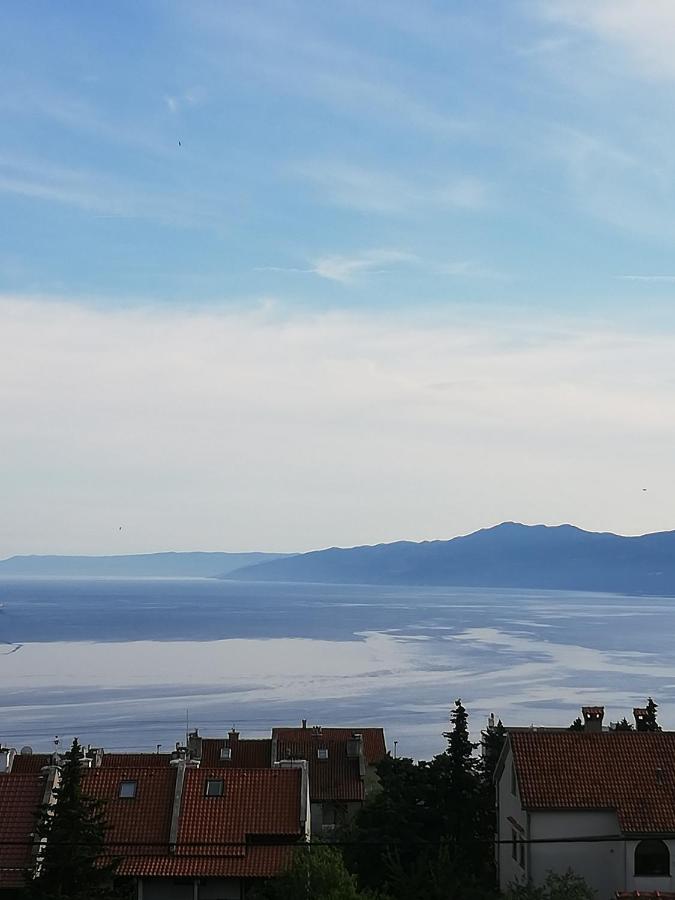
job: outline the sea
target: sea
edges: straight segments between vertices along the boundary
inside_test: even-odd
[[[627,716],[650,695],[657,701],[662,726],[675,728],[675,598],[551,591],[238,582],[211,579],[13,578],[0,578],[0,743],[43,751],[66,745],[76,735],[85,744],[116,750],[170,750],[196,727],[203,736],[220,737],[235,725],[243,736],[262,737],[275,725],[309,724],[384,727],[389,748],[401,756],[426,759],[444,750],[449,711],[457,697],[465,704],[476,739],[491,713],[508,725],[568,725],[585,705],[605,705],[608,720]]]

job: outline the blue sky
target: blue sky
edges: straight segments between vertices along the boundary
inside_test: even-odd
[[[284,549],[402,537],[446,536],[501,518],[562,519],[629,532],[670,526],[671,493],[646,508],[642,495],[616,505],[611,485],[662,470],[671,441],[675,215],[674,166],[675,9],[668,0],[530,0],[486,3],[128,2],[111,4],[9,3],[0,37],[0,328],[5,370],[0,410],[11,424],[4,444],[8,517],[0,551],[160,549],[168,545]],[[463,385],[460,400],[473,411],[459,427],[455,400],[429,410],[429,421],[448,432],[424,434],[423,401],[405,418],[400,391],[428,376],[428,385]],[[195,473],[187,445],[172,461],[161,454],[185,437],[185,419],[171,420],[171,398],[183,392],[186,418],[201,410],[199,438],[223,450]],[[473,489],[451,513],[438,484],[457,434],[462,481]],[[530,417],[517,428],[522,446],[509,458],[509,423],[498,419],[501,392],[516,383],[528,389],[507,401]],[[574,446],[565,477],[578,486],[567,502],[543,473],[568,439]],[[389,410],[387,447],[406,445],[396,471],[380,473],[382,430],[369,418],[372,408]],[[536,446],[543,430],[574,407],[576,391],[590,409],[577,409],[553,449]],[[524,472],[542,467],[542,482],[504,492],[519,459]],[[471,400],[466,373],[481,358],[485,412]],[[112,548],[102,516],[141,523]],[[486,474],[472,466],[492,446],[487,468],[503,472],[482,502]],[[195,517],[176,529],[166,527],[168,513],[182,509],[188,495]],[[37,526],[33,505],[49,493],[54,520]],[[613,481],[600,485],[618,442],[631,459],[614,461]],[[388,507],[392,483],[411,492],[398,511]],[[335,414],[331,441],[323,434],[316,412]],[[141,355],[157,378],[128,376]],[[233,446],[232,422],[254,410]],[[238,385],[228,396],[210,396],[218,382]],[[357,514],[344,498],[352,494],[368,508]],[[119,439],[127,448],[112,460],[105,453]],[[288,409],[305,388],[318,396]],[[203,355],[209,343],[218,365],[209,370]],[[386,391],[368,380],[385,370]],[[274,452],[252,464],[262,442]],[[364,469],[346,464],[345,454],[364,460]],[[617,432],[602,423],[615,408]],[[298,511],[290,527],[285,512],[296,503]],[[647,414],[655,432],[637,428]],[[140,466],[133,447],[150,454]]]

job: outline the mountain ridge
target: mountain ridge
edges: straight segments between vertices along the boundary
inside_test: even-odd
[[[287,555],[259,552],[238,553],[198,551],[167,551],[158,553],[102,555],[93,556],[79,555],[16,555],[0,561],[0,575],[54,577],[218,577],[240,567],[282,558]]]
[[[611,532],[590,532],[569,524],[550,526],[505,522],[448,540],[416,542],[403,541],[348,548],[333,547],[246,567],[223,574],[224,578],[259,581],[286,581],[363,584],[419,585],[584,590],[617,593],[675,595],[675,530],[632,536],[617,535]]]

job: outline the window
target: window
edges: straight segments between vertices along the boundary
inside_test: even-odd
[[[210,797],[218,797],[223,796],[224,790],[224,783],[222,779],[207,779],[205,789],[205,796]]]
[[[670,876],[670,853],[667,845],[662,840],[643,840],[635,847],[634,864],[634,876]]]
[[[328,758],[328,749],[326,748],[318,748],[317,753],[317,758],[323,760],[327,760]]]
[[[514,764],[512,762],[510,771],[511,779],[511,792],[514,797],[517,793],[516,773]]]
[[[517,850],[517,845],[518,837],[515,829],[512,829],[512,841],[511,839],[512,847],[512,858],[516,861],[518,857]]]
[[[118,796],[121,798],[132,799],[136,797],[137,785],[137,781],[133,780],[128,780],[120,782],[119,792]]]
[[[232,756],[232,752],[231,748],[222,748],[220,751],[220,760],[231,760]]]

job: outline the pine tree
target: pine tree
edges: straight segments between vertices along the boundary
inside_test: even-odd
[[[477,744],[470,742],[467,713],[459,698],[450,714],[451,730],[443,733],[448,745],[445,753],[437,755],[429,765],[431,796],[429,800],[437,812],[439,820],[439,831],[452,856],[464,866],[467,875],[483,876],[490,870],[491,850],[490,842],[493,835],[493,811],[492,792],[487,793],[480,760],[474,754]]]
[[[661,729],[657,722],[657,718],[656,717],[658,706],[651,697],[649,697],[646,704],[647,715],[644,721],[644,726],[642,730],[654,732],[661,731]]]
[[[614,728],[615,731],[633,731],[634,729],[632,724],[624,717],[621,721],[617,722]]]
[[[488,785],[492,787],[495,772],[506,738],[507,732],[500,718],[496,724],[492,716],[490,722],[482,733],[482,750],[483,754],[482,761],[484,778]]]
[[[569,731],[584,731],[584,726],[581,718],[577,717],[569,727]]]
[[[105,828],[102,802],[83,796],[81,785],[83,768],[81,764],[82,750],[76,738],[66,756],[61,770],[60,781],[54,792],[55,802],[42,808],[36,836],[44,842],[36,873],[27,886],[28,896],[33,900],[115,900],[121,895],[113,886],[115,863],[103,864],[98,862],[104,850]]]

